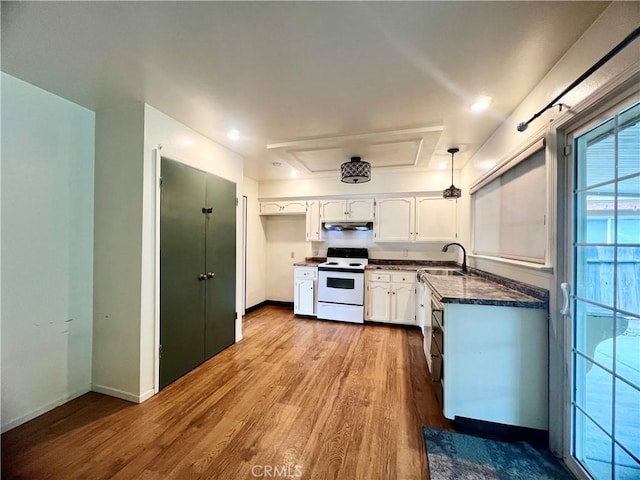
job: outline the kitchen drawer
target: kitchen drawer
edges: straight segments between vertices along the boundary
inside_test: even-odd
[[[416,283],[416,273],[413,271],[405,271],[401,272],[395,272],[391,274],[391,281],[394,283]]]
[[[436,353],[431,353],[431,373],[432,381],[438,381],[442,380],[443,376],[443,360],[442,356]]]
[[[443,408],[443,402],[444,390],[441,381],[433,381],[432,384],[433,389],[438,403],[441,411]]]
[[[295,279],[316,279],[317,268],[313,267],[295,267]]]
[[[443,354],[444,352],[443,335],[443,331],[436,327],[432,329],[431,344],[431,349],[432,353],[437,354]]]
[[[367,276],[367,280],[369,281],[380,282],[389,282],[391,279],[391,275],[387,273],[372,273]]]

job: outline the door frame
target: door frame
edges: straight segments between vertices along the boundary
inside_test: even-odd
[[[623,72],[585,100],[572,108],[553,123],[552,127],[556,141],[556,177],[557,192],[555,209],[557,221],[556,244],[556,273],[553,279],[553,288],[556,300],[550,307],[550,316],[553,323],[559,326],[563,336],[561,394],[562,401],[561,418],[550,418],[550,425],[556,422],[561,422],[562,437],[559,442],[563,460],[571,472],[579,479],[587,479],[591,478],[587,472],[572,456],[572,434],[573,422],[571,406],[573,387],[573,365],[571,352],[573,330],[572,326],[573,302],[570,300],[570,314],[566,317],[559,312],[562,296],[560,284],[567,281],[573,289],[573,222],[574,218],[573,179],[575,172],[575,148],[571,145],[569,154],[565,156],[565,149],[576,136],[589,130],[619,111],[625,103],[631,104],[640,100],[640,69],[638,65],[633,65]]]
[[[199,168],[196,162],[186,160],[184,156],[177,154],[161,145],[157,145],[152,151],[152,158],[151,173],[154,185],[153,190],[154,213],[153,222],[154,234],[153,257],[153,366],[154,373],[153,380],[153,392],[140,400],[143,401],[160,391],[160,358],[159,353],[160,339],[160,229],[161,169],[161,161],[163,157],[180,163],[208,174],[216,175],[235,184],[236,188],[236,253],[238,249],[238,240],[242,238],[241,225],[242,218],[238,206],[238,199],[242,194],[242,184],[218,174]],[[245,262],[241,259],[241,255],[236,254],[236,295],[235,304],[238,315],[235,326],[235,344],[243,339],[241,310],[243,305],[241,294],[244,290],[240,273],[244,267]],[[141,349],[141,355],[146,355]]]

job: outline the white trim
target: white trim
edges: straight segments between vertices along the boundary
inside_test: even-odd
[[[140,395],[136,395],[136,394],[105,386],[101,385],[93,384],[91,386],[91,391],[107,395],[118,398],[135,403],[141,403],[155,394],[152,389]]]
[[[157,393],[154,389],[151,389],[147,391],[142,393],[138,396],[139,400],[138,403],[141,403],[147,400],[153,396]]]
[[[160,366],[159,349],[160,343],[160,200],[161,194],[160,190],[161,172],[161,152],[162,146],[158,145],[157,149],[153,149],[153,177],[155,185],[154,188],[154,228],[155,232],[154,253],[154,333],[154,345],[155,349],[154,356],[154,376],[153,387],[154,393],[158,393],[160,390],[159,370]]]
[[[640,91],[640,61],[636,61],[618,75],[576,105],[568,109],[562,114],[552,121],[550,126],[553,131],[575,132],[580,131],[588,124],[594,123],[599,124],[598,118],[604,113],[614,108],[617,104],[622,103],[629,97]]]
[[[317,195],[309,196],[287,197],[261,197],[257,198],[258,202],[273,202],[298,201],[331,200],[338,199],[336,200],[361,199],[370,199],[397,198],[400,196],[414,196],[419,197],[442,198],[442,189],[437,190],[419,191],[410,191],[382,193],[354,194]],[[453,172],[461,173],[460,169]],[[305,214],[305,212],[301,212],[300,214]]]
[[[480,189],[507,172],[535,153],[545,148],[545,134],[541,135],[537,135],[531,140],[518,148],[515,154],[510,154],[501,162],[480,178],[470,186],[470,195],[472,195]]]
[[[75,391],[61,397],[52,402],[38,408],[30,411],[23,415],[6,423],[1,426],[1,433],[4,433],[37,417],[66,403],[91,391],[91,386],[89,385],[84,388]]]
[[[558,248],[563,248],[563,252],[556,252],[562,260],[562,264],[558,263],[558,270],[554,276],[552,288],[557,292],[561,281],[568,282],[573,288],[573,271],[575,267],[573,260],[573,231],[574,211],[573,180],[575,172],[575,161],[577,152],[572,149],[571,154],[565,157],[562,152],[564,145],[573,145],[575,139],[640,100],[640,62],[636,62],[623,72],[552,123],[552,131],[558,140],[557,151],[557,160],[565,162],[562,169],[565,175],[564,198],[565,215],[564,222],[557,227],[556,242]],[[556,312],[558,305],[551,304],[550,311],[557,314],[563,323],[564,339],[562,401],[563,399],[562,454],[565,465],[579,479],[592,478],[572,454],[573,426],[573,414],[571,402],[574,385],[573,376],[573,359],[571,354],[573,333],[573,308],[567,316],[562,316]],[[558,419],[550,418],[550,423]]]
[[[466,255],[471,258],[483,260],[487,260],[499,263],[504,263],[517,266],[539,271],[552,273],[554,269],[553,266],[545,264],[512,259],[508,258],[486,255],[475,254],[471,253],[471,254]]]
[[[444,130],[444,126],[433,126],[429,127],[422,127],[409,129],[378,132],[373,132],[350,135],[345,135],[329,137],[318,137],[286,142],[270,144],[266,145],[267,150],[294,147],[320,145],[338,140],[345,141],[361,140],[386,136],[407,135],[422,133],[440,132]]]

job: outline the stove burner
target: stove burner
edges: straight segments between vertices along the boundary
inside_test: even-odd
[[[328,262],[324,265],[338,265],[338,262]]]
[[[358,267],[358,266],[362,266],[362,263],[349,263],[349,266]]]

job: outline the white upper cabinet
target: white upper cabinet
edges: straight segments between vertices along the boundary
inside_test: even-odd
[[[320,241],[321,239],[320,205],[320,202],[317,200],[311,200],[307,201],[306,224],[306,241]]]
[[[365,221],[369,222],[374,220],[374,203],[373,199],[331,199],[320,201],[320,216],[322,222],[353,221]]]
[[[280,201],[276,202],[260,202],[260,215],[275,215],[298,214],[305,214],[307,208],[306,201]]]
[[[321,222],[344,221],[346,218],[346,200],[342,199],[336,199],[334,200],[324,200],[320,201],[320,216]]]
[[[417,197],[415,201],[415,224],[414,241],[452,241],[456,239],[457,225],[457,201],[445,199],[441,197]]]
[[[352,199],[346,201],[346,220],[353,221],[364,221],[368,222],[374,220],[374,203],[373,199]]]
[[[414,233],[415,199],[412,197],[404,197],[400,198],[383,198],[376,201],[376,221],[374,229],[374,239],[378,242],[408,242],[413,241]]]

